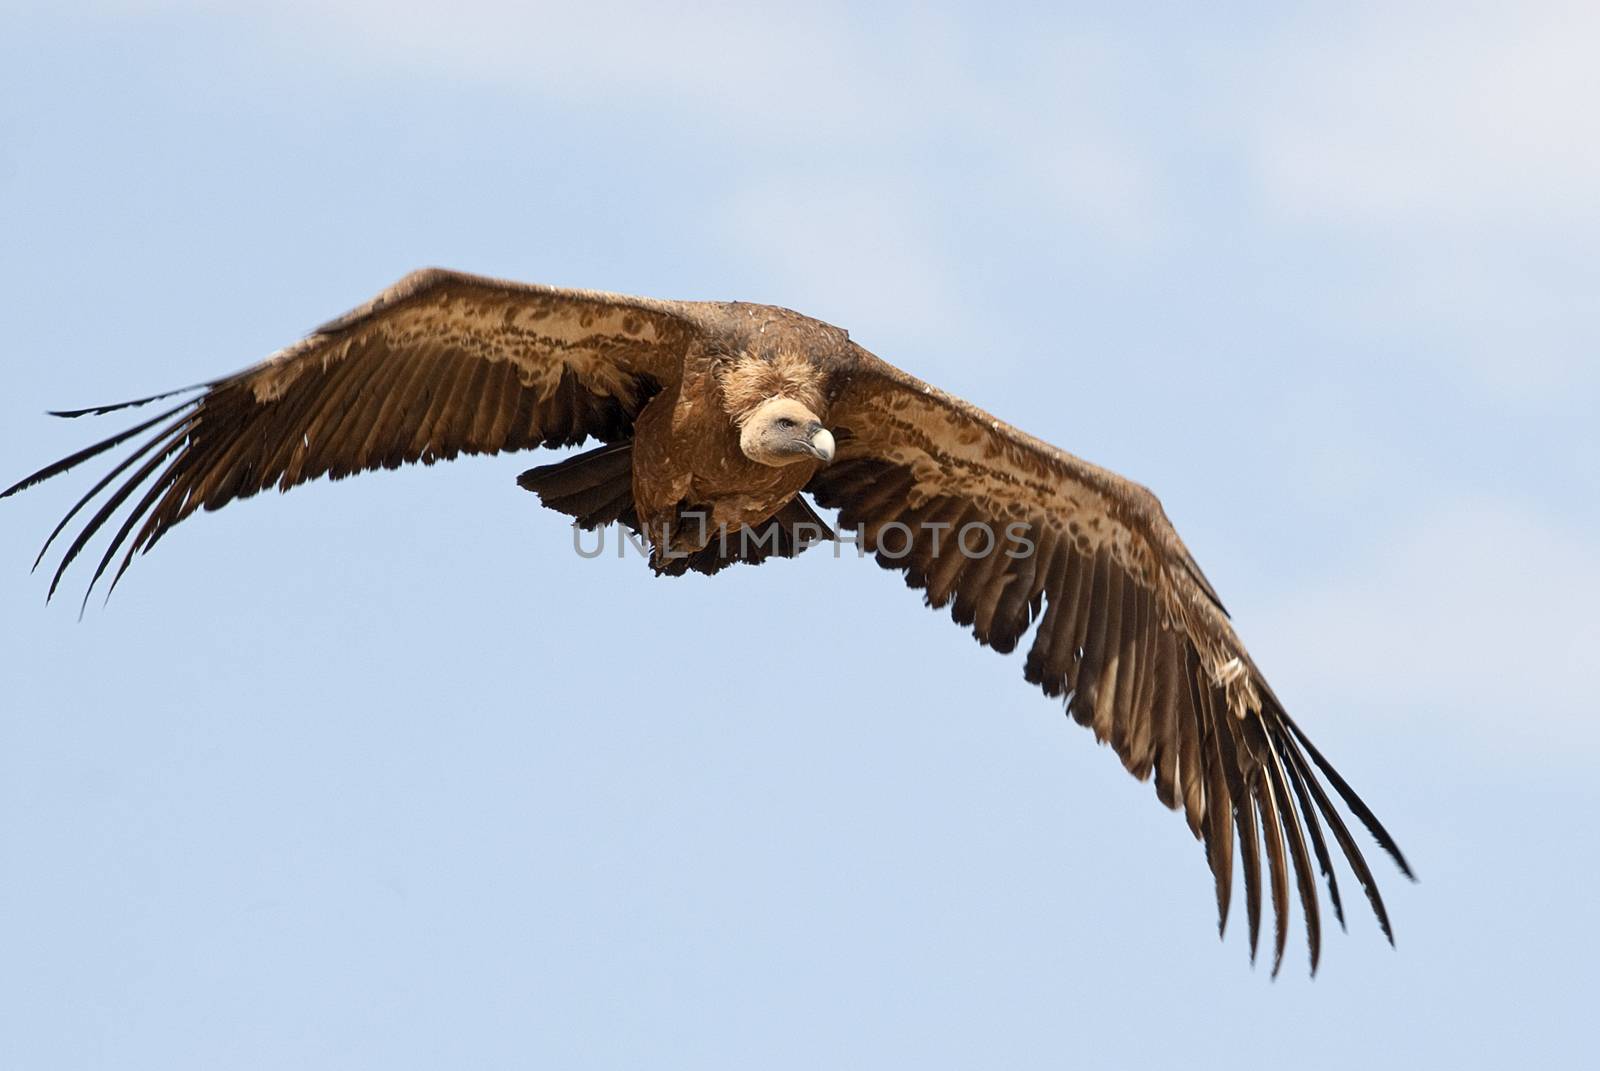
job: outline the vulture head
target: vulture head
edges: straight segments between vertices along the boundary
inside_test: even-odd
[[[791,398],[773,397],[757,406],[742,423],[740,438],[741,451],[750,459],[764,465],[781,466],[801,461],[819,460],[824,464],[831,461],[835,452],[835,439],[812,411],[803,404]]]

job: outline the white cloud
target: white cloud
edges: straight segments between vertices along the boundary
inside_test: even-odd
[[[952,333],[963,316],[964,304],[956,299],[956,285],[927,220],[932,216],[914,188],[860,178],[851,183],[830,178],[817,181],[777,181],[750,186],[734,197],[723,224],[731,244],[762,271],[771,289],[765,300],[807,309],[823,318],[846,326],[880,318],[903,324],[906,338],[931,338]]]
[[[1512,5],[1434,4],[1377,5],[1296,20],[1247,65],[1246,94],[1231,104],[1267,217],[1278,227],[1299,228],[1347,255],[1346,281],[1331,298],[1374,332],[1423,354],[1444,374],[1500,396],[1545,399],[1598,381],[1600,330],[1586,311],[1599,280],[1593,254],[1600,232],[1600,73],[1592,43],[1600,38],[1600,7],[1587,3],[1536,2]]]
[[[213,12],[251,23],[307,58],[319,56],[334,64],[368,72],[430,74],[530,91],[595,110],[598,124],[607,106],[673,111],[683,106],[704,107],[717,126],[731,126],[742,140],[784,139],[789,125],[801,121],[846,136],[866,136],[889,125],[904,129],[926,126],[940,118],[920,103],[923,94],[936,92],[961,60],[950,52],[959,41],[936,16],[894,22],[835,5],[665,4],[623,0],[595,0],[582,4],[523,2],[519,0],[459,0],[443,5],[397,5],[381,0],[332,0],[287,4],[272,0],[103,0],[100,9],[131,17],[170,12]],[[889,36],[899,44],[887,57],[873,47]]]
[[[1594,42],[1600,38],[1600,6],[1578,3],[1533,3],[1512,5],[1390,5],[1368,9],[1339,26],[1304,26],[1266,58],[1259,152],[1261,175],[1283,212],[1320,214],[1337,221],[1415,228],[1467,229],[1488,234],[1600,226],[1600,110],[1600,66],[1594,62]]]
[[[1593,667],[1600,636],[1594,601],[1600,590],[1600,550],[1591,540],[1502,501],[1459,501],[1404,532],[1317,589],[1301,591],[1250,630],[1257,656],[1274,680],[1295,681],[1294,692],[1348,712],[1386,718],[1405,707],[1409,718],[1436,718],[1441,736],[1476,736],[1481,745],[1549,752],[1592,747],[1600,731],[1594,717]]]
[[[781,183],[831,180],[831,198],[862,173],[895,173],[903,186],[924,179],[931,159],[957,167],[978,198],[1037,205],[1040,216],[1081,229],[1087,238],[1136,253],[1152,245],[1160,218],[1150,161],[1111,108],[1130,78],[1119,43],[1109,37],[1046,29],[1012,44],[1004,65],[970,55],[972,31],[957,14],[916,7],[903,12],[839,4],[781,5],[721,4],[688,6],[609,0],[580,4],[521,3],[514,0],[458,0],[446,5],[395,5],[384,0],[335,0],[291,6],[254,0],[108,0],[106,8],[128,15],[177,10],[215,10],[252,21],[280,46],[327,64],[379,76],[422,75],[493,85],[565,103],[605,135],[608,118],[618,113],[657,115],[673,133],[715,145],[719,155],[740,158],[757,185],[735,210]],[[840,208],[856,219],[878,202],[871,188],[862,200]]]

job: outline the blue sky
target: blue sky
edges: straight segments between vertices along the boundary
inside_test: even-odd
[[[1423,880],[1412,886],[1376,859],[1398,932],[1394,951],[1360,913],[1328,941],[1314,982],[1295,957],[1276,982],[1247,963],[1241,926],[1217,943],[1208,873],[1184,825],[1019,675],[870,564],[818,554],[715,578],[657,581],[636,561],[576,559],[565,524],[513,484],[527,458],[482,459],[307,487],[194,519],[132,570],[107,609],[51,605],[27,564],[84,479],[0,503],[0,1035],[16,1068],[1171,1066],[1485,1066],[1580,1059],[1597,942],[1593,667],[1599,580],[1600,124],[1590,5],[1069,5],[1055,9],[587,5],[583,11],[474,0],[404,13],[376,0],[294,4],[123,1],[0,6],[0,281],[8,298],[0,456],[15,477],[122,425],[48,420],[42,411],[133,397],[245,366],[423,264],[666,297],[771,300],[840,324],[874,352],[1036,434],[1155,488],[1283,699],[1399,837]],[[803,640],[761,625],[774,609],[814,621]]]

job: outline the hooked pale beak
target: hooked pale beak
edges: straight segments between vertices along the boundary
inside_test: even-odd
[[[824,464],[831,462],[835,454],[836,445],[833,435],[825,428],[819,428],[812,436],[809,443],[812,453]]]

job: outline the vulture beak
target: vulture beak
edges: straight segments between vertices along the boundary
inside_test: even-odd
[[[835,441],[833,436],[827,429],[819,427],[813,434],[809,442],[811,452],[825,465],[831,462],[835,454]]]

